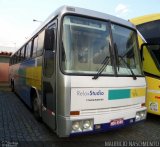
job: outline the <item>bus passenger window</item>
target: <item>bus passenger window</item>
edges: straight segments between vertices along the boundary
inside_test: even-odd
[[[38,44],[38,35],[35,39],[34,37],[33,48],[33,52],[32,57],[36,57],[36,55]]]
[[[25,56],[25,50],[24,46],[21,50],[21,60],[22,62],[25,58],[24,54]]]
[[[32,42],[30,41],[26,46],[26,58],[30,58],[31,56],[31,46]]]
[[[21,62],[21,50],[19,50],[18,53],[18,62]]]
[[[49,29],[49,27],[45,32],[45,41],[44,46],[45,50],[54,50],[54,44],[55,38],[54,40],[55,37],[54,32],[54,28]]]
[[[17,51],[16,56],[16,62],[17,64],[19,60],[18,57],[19,59],[18,53]]]
[[[44,45],[44,35],[45,31],[42,31],[38,36],[38,43],[37,52],[37,56],[40,56],[42,54]]]

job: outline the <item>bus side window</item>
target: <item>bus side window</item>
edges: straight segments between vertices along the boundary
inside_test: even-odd
[[[18,64],[21,60],[21,50],[19,50],[18,53]]]
[[[31,57],[31,53],[32,49],[31,48],[32,46],[32,42],[30,41],[26,46],[26,58],[30,58]]]
[[[17,64],[19,60],[19,56],[17,51],[16,56],[16,62]]]
[[[21,61],[25,60],[24,59],[25,48],[23,47],[21,50]]]
[[[37,56],[37,52],[38,42],[38,36],[34,38],[33,43],[33,52],[32,57],[36,57]]]
[[[15,64],[15,55],[13,55],[12,58],[12,64]]]
[[[17,52],[15,55],[15,59],[14,60],[16,65],[17,61]]]
[[[45,31],[42,31],[38,36],[38,43],[37,52],[37,56],[38,56],[42,55],[43,51],[44,43],[44,37]]]
[[[54,64],[55,54],[53,52],[55,45],[55,29],[52,25],[52,27],[48,28],[47,29],[45,32],[45,37],[44,46],[45,50],[44,61],[45,66],[44,67],[44,75],[47,77],[51,77],[54,72]]]
[[[45,50],[54,50],[55,34],[54,31],[55,31],[54,28],[47,28],[47,30],[45,32],[45,37],[44,46]]]

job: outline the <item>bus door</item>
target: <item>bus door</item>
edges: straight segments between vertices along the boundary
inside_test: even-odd
[[[42,102],[42,118],[45,123],[52,129],[55,130],[56,122],[56,90],[55,85],[56,80],[55,75],[56,77],[55,70],[55,57],[56,39],[56,32],[57,24],[56,22],[57,21],[53,22],[47,27],[45,31],[44,48],[44,52],[42,70],[43,68],[42,75],[42,89],[43,87],[42,94],[43,95]]]

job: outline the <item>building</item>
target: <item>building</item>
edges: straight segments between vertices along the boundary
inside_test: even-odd
[[[0,82],[8,82],[9,78],[9,77],[8,74],[9,76],[8,70],[9,72],[9,60],[12,53],[10,52],[5,51],[4,53],[4,51],[0,51]]]

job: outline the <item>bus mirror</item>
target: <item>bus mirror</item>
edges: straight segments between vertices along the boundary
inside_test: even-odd
[[[46,29],[45,32],[45,36],[44,45],[44,49],[47,50],[52,50],[53,52],[54,48],[55,40],[55,36],[54,29]]]

